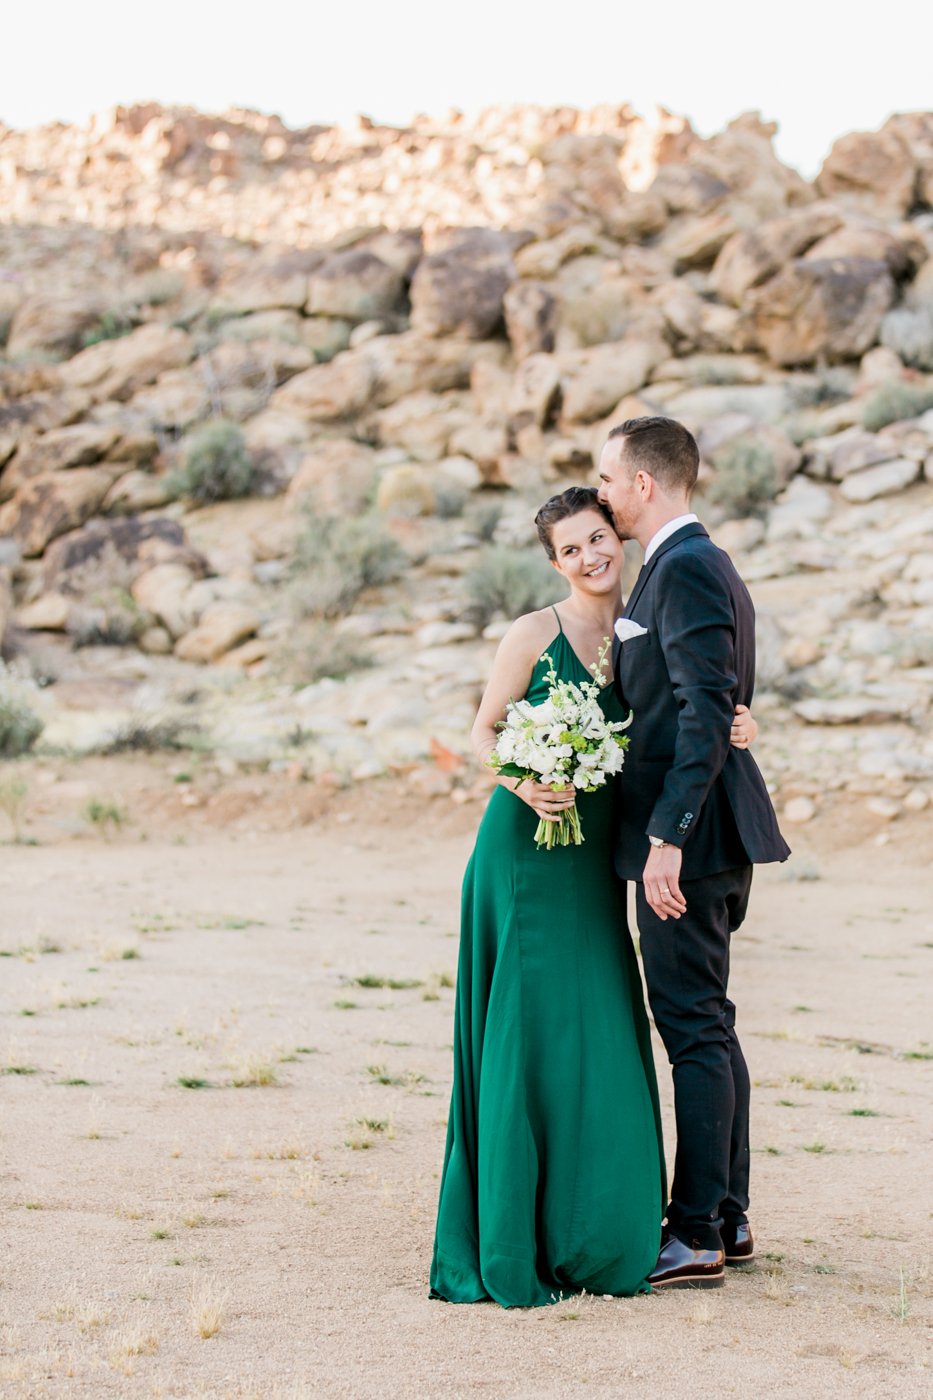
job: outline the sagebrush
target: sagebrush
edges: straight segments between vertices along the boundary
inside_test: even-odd
[[[176,495],[204,503],[240,498],[250,494],[256,483],[256,469],[241,428],[230,420],[218,417],[205,423],[191,434],[184,457],[183,465],[170,475],[168,485]]]
[[[375,515],[331,517],[308,511],[296,544],[292,567],[292,596],[295,609],[300,617],[333,618],[349,612],[359,595],[367,588],[392,582],[401,575],[407,556]]]
[[[466,576],[464,580],[470,611],[481,627],[499,615],[509,619],[548,606],[566,596],[566,585],[539,551],[532,548],[525,549],[502,545],[490,545],[481,551],[475,566]]]

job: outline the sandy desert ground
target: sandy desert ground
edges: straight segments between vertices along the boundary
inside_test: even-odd
[[[2,1106],[0,1394],[5,1397],[157,1397],[356,1398],[755,1395],[911,1400],[933,1394],[933,1235],[929,1153],[933,1123],[933,1048],[928,989],[933,963],[933,852],[928,814],[901,820],[884,833],[861,818],[793,832],[793,861],[759,873],[750,919],[735,942],[733,985],[754,1082],[754,1216],[760,1256],[719,1291],[627,1299],[569,1298],[546,1310],[506,1312],[491,1304],[459,1309],[428,1300],[426,1282],[448,1097],[459,878],[480,809],[400,802],[388,786],[330,800],[305,789],[302,826],[294,827],[295,795],[279,795],[280,822],[268,790],[229,787],[221,831],[157,774],[111,839],[83,834],[60,815],[100,773],[47,780],[30,828],[41,844],[0,848],[0,1099]],[[668,1072],[658,1052],[669,1123]]]

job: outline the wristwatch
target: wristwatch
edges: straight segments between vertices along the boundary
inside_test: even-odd
[[[648,839],[651,845],[656,848],[665,848],[671,843],[658,837],[649,835]]]

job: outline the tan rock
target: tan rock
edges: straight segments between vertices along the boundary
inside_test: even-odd
[[[33,354],[42,354],[63,358],[80,349],[84,334],[97,325],[104,310],[102,301],[96,296],[65,296],[37,295],[28,298],[20,304],[13,318],[6,347],[6,354],[12,359],[21,359]]]
[[[696,164],[690,163],[671,162],[660,169],[649,190],[651,195],[664,201],[670,214],[706,214],[722,202],[730,193],[729,185],[719,177],[699,168]]]
[[[894,820],[901,815],[902,809],[901,804],[893,799],[882,795],[878,795],[869,798],[865,805],[868,811],[885,821],[889,822]]]
[[[13,609],[13,596],[10,569],[5,566],[0,566],[0,645],[2,645],[7,626]]]
[[[557,301],[545,283],[529,280],[520,280],[513,283],[505,294],[503,303],[507,334],[517,360],[521,360],[534,353],[549,353],[554,350],[557,319]]]
[[[436,394],[427,390],[404,396],[376,415],[374,424],[380,440],[383,444],[403,447],[412,456],[424,461],[435,461],[447,453],[452,433],[470,423],[473,415],[461,396]]]
[[[32,478],[3,509],[5,518],[0,526],[0,533],[4,533],[4,525],[11,529],[25,557],[34,557],[41,554],[53,539],[80,525],[98,510],[113,480],[113,472],[102,468],[80,467],[67,472],[45,474]]]
[[[369,346],[337,355],[331,362],[313,367],[297,375],[273,394],[270,406],[310,421],[333,421],[354,416],[365,409],[373,397],[376,381],[375,367],[367,353]]]
[[[46,593],[33,601],[17,609],[15,616],[17,625],[27,630],[44,631],[62,631],[66,630],[74,600],[61,593]]]
[[[410,288],[412,329],[430,336],[459,335],[472,339],[481,339],[491,334],[502,320],[504,294],[517,275],[512,255],[513,240],[492,228],[463,229],[445,237],[435,251],[422,258],[414,274]]]
[[[609,210],[603,211],[603,221],[610,236],[622,242],[638,242],[662,231],[668,220],[667,204],[659,195],[647,192],[629,192]]]
[[[840,486],[840,493],[850,502],[865,502],[899,492],[920,478],[922,470],[921,463],[911,458],[903,457],[864,468],[845,477]]]
[[[812,799],[803,795],[791,798],[785,803],[782,815],[784,821],[792,825],[805,824],[811,821],[816,814],[816,806]]]
[[[425,468],[407,464],[388,468],[380,480],[376,498],[377,509],[386,515],[416,516],[433,514],[435,503],[432,475]]]
[[[561,383],[560,368],[556,356],[545,354],[535,354],[528,357],[518,366],[514,378],[508,406],[511,417],[517,423],[532,422],[541,427],[545,427],[552,416],[558,401]]]
[[[174,653],[182,660],[207,664],[214,661],[256,632],[261,619],[252,608],[236,602],[220,601],[211,604],[205,609],[197,626],[178,641]]]
[[[559,363],[562,397],[560,416],[562,423],[591,422],[606,415],[619,400],[641,388],[649,379],[652,369],[667,356],[668,347],[661,339],[634,337],[626,340],[559,356]]]
[[[732,214],[717,212],[697,218],[689,218],[670,227],[661,242],[661,250],[672,258],[678,271],[711,267],[726,243],[738,230]]]
[[[131,588],[132,596],[141,608],[157,617],[174,639],[190,631],[196,620],[186,598],[194,582],[194,577],[190,569],[179,563],[160,563],[145,571],[134,580]]]
[[[168,486],[166,476],[159,477],[143,471],[130,471],[116,479],[104,499],[101,509],[105,515],[133,515],[162,507],[172,499],[173,495]]]
[[[927,810],[930,804],[930,798],[928,793],[922,788],[913,788],[905,796],[903,805],[906,810],[914,813],[918,813]]]
[[[226,667],[250,668],[267,659],[274,649],[274,644],[272,638],[260,637],[254,637],[235,647],[219,658],[217,664]]]
[[[768,282],[747,294],[755,337],[773,363],[786,367],[811,363],[819,358],[835,361],[858,358],[875,342],[882,319],[894,299],[894,284],[885,262],[855,258],[824,261],[798,260]]]
[[[127,516],[109,519],[97,518],[53,541],[46,550],[43,562],[43,573],[46,589],[71,595],[100,593],[127,589],[137,576],[158,563],[180,563],[193,573],[202,574],[206,566],[205,559],[187,544],[180,522],[162,517]]]
[[[57,428],[22,443],[0,477],[0,500],[6,500],[30,479],[36,476],[94,463],[104,457],[120,436],[118,429],[112,426],[83,423],[72,426]]]
[[[473,421],[451,433],[448,450],[455,454],[461,454],[474,462],[484,476],[490,470],[494,468],[499,458],[507,449],[508,442],[506,429],[500,419],[489,421]]]
[[[896,130],[883,130],[876,132],[857,132],[842,136],[834,144],[817,178],[817,187],[824,196],[862,207],[875,216],[898,218],[907,214],[914,200],[917,168],[912,152]]]
[[[402,273],[368,250],[355,248],[332,255],[310,274],[306,308],[307,314],[341,317],[355,324],[391,315],[399,309],[403,298],[404,283]]]
[[[286,495],[289,502],[309,499],[325,513],[351,512],[361,509],[370,497],[375,476],[375,453],[371,448],[348,439],[332,439],[315,443],[302,458],[296,472],[289,484]]]
[[[209,412],[212,398],[200,373],[187,369],[167,371],[152,385],[138,392],[131,401],[131,407],[153,428],[165,430],[185,430]]]
[[[901,280],[911,275],[928,256],[926,244],[908,223],[892,229],[871,225],[848,224],[838,228],[810,246],[804,255],[807,259],[864,258],[884,261],[895,278]]]
[[[233,315],[271,309],[291,308],[299,311],[305,304],[308,294],[308,280],[311,274],[324,260],[324,255],[317,251],[295,250],[284,255],[271,255],[254,259],[246,270],[237,270],[222,282],[216,294],[214,308],[221,314]]]
[[[167,629],[161,626],[153,626],[144,629],[138,639],[137,644],[140,650],[147,654],[156,655],[166,655],[171,653],[173,649],[173,640]]]
[[[763,221],[754,228],[735,233],[720,251],[711,275],[711,285],[719,296],[739,307],[742,303],[746,292],[771,277],[791,259],[801,255],[807,248],[839,227],[842,221],[838,211],[826,203],[811,206],[780,217]]]
[[[191,360],[194,352],[191,337],[178,328],[154,323],[139,327],[126,336],[92,345],[73,357],[61,370],[65,384],[90,392],[96,401],[125,400],[139,389],[153,382],[166,371],[183,367]]]
[[[41,391],[21,397],[12,396],[9,400],[4,399],[0,382],[0,466],[11,457],[21,443],[39,434],[75,422],[90,408],[91,398],[82,391]]]

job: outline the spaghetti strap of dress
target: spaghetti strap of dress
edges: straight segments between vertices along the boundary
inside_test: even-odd
[[[554,613],[558,624],[560,635],[563,635],[563,629],[560,617],[555,606],[551,605],[551,609]]]

